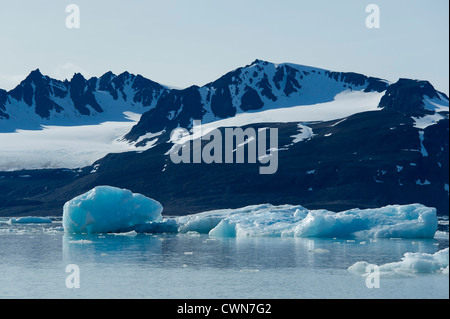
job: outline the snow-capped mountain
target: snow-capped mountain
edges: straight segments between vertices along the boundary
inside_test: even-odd
[[[171,89],[143,77],[125,72],[119,75],[109,72],[98,78],[85,79],[81,74],[75,74],[70,81],[59,81],[44,75],[38,70],[34,71],[15,88],[8,92],[0,90],[0,170],[36,169],[43,168],[76,168],[88,165],[110,153],[133,151],[143,151],[164,140],[164,136],[157,138],[163,130],[168,132],[175,127],[191,127],[193,120],[201,120],[204,124],[233,118],[237,115],[245,115],[254,121],[285,122],[319,121],[342,118],[351,114],[375,109],[389,82],[354,73],[333,72],[317,68],[291,64],[276,64],[257,60],[251,64],[235,70],[200,88],[195,86],[182,90]]]
[[[153,133],[163,130],[170,130],[177,127],[191,128],[193,119],[207,123],[231,117],[243,113],[305,105],[312,105],[334,101],[337,94],[348,91],[359,91],[364,93],[385,91],[389,84],[387,81],[355,73],[334,72],[318,68],[292,64],[275,64],[260,60],[256,60],[251,64],[228,73],[217,80],[201,87],[193,86],[183,90],[173,90],[164,92],[158,101],[155,108],[143,115],[140,121],[125,138],[132,140],[136,140],[147,133]]]
[[[14,89],[8,92],[0,89],[0,131],[32,128],[37,128],[41,125],[78,125],[103,122],[109,120],[118,120],[123,119],[123,111],[133,111],[141,114],[154,107],[159,97],[167,88],[157,83],[138,75],[134,75],[127,72],[117,75],[109,72],[98,78],[85,79],[80,73],[75,74],[71,80],[59,81],[44,75],[38,69],[33,71]]]
[[[75,155],[70,165],[59,164],[60,169],[10,171],[0,173],[0,214],[58,214],[64,202],[99,185],[109,185],[128,189],[156,199],[163,204],[166,214],[179,215],[223,208],[234,208],[261,203],[302,205],[310,209],[321,208],[332,210],[375,207],[393,204],[420,203],[438,208],[439,214],[448,214],[449,204],[449,100],[445,94],[436,90],[429,82],[402,78],[395,83],[354,73],[337,72],[291,64],[275,64],[258,60],[251,64],[228,73],[219,79],[201,87],[195,86],[181,90],[168,88],[140,77],[125,73],[118,76],[108,73],[100,78],[85,79],[79,74],[67,82],[56,81],[34,72],[15,89],[8,92],[0,90],[0,127],[6,123],[20,124],[21,116],[40,125],[52,120],[76,124],[93,118],[97,124],[109,119],[107,114],[124,116],[123,112],[144,113],[129,132],[120,130],[108,135],[108,139],[129,145],[93,159],[89,165],[76,165],[79,154],[71,148],[61,153]],[[205,129],[216,128],[223,132],[228,127],[252,128],[256,131],[278,128],[278,147],[270,151],[278,156],[278,171],[270,175],[259,175],[259,165],[246,164],[201,163],[195,164],[173,163],[169,155],[175,141],[170,136],[174,128],[192,128],[192,120],[201,120]],[[63,158],[58,149],[50,148],[48,154],[53,158]],[[25,148],[20,154],[32,158]],[[20,138],[23,131],[7,138]],[[193,136],[188,142],[194,146]],[[248,147],[243,143],[235,147]],[[45,127],[43,133],[52,131]]]
[[[132,144],[117,140],[127,133],[138,120],[142,114],[155,106],[158,99],[168,88],[143,77],[125,72],[117,76],[109,72],[98,78],[85,79],[81,74],[75,74],[70,81],[59,81],[43,75],[39,70],[35,70],[15,88],[8,92],[0,90],[0,171],[7,170],[58,168],[70,168],[86,166],[109,153],[139,150],[145,150],[145,147],[137,148]]]

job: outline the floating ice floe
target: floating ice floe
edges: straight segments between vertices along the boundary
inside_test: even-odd
[[[163,209],[160,203],[152,199],[146,197],[140,194],[135,194],[128,190],[105,186],[99,186],[69,201],[64,205],[63,214],[63,224],[65,232],[70,233],[99,233],[118,232],[136,225],[154,221],[159,221],[162,219],[161,214]]]
[[[371,264],[365,261],[358,261],[347,269],[351,272],[363,276],[367,276],[371,273],[367,273],[367,269],[373,269],[373,266],[377,266],[379,270],[379,274],[382,276],[393,276],[404,275],[408,276],[420,273],[424,274],[429,273],[436,273],[449,274],[449,248],[447,248],[434,253],[436,254],[418,253],[405,253],[401,261],[384,264],[379,266]]]

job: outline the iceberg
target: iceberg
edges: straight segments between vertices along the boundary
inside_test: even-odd
[[[163,208],[160,203],[143,195],[133,193],[129,190],[116,188],[108,186],[99,186],[65,203],[63,210],[63,226],[66,233],[100,233],[119,232],[124,229],[149,222],[162,221],[161,215]]]
[[[440,273],[448,275],[449,269],[449,248],[447,248],[434,253],[436,254],[419,253],[410,253],[412,252],[405,253],[401,261],[384,264],[378,267],[381,276],[390,276],[405,275],[407,276],[416,274],[420,274]],[[364,261],[358,261],[347,269],[351,272],[363,276],[370,274],[365,271],[371,266],[377,266]]]
[[[7,222],[10,224],[37,224],[48,223],[52,223],[52,220],[49,218],[41,217],[37,217],[29,216],[31,217],[12,218]]]
[[[436,209],[427,207],[420,204],[412,204],[410,205],[395,205],[374,209],[354,209],[338,213],[311,211],[305,219],[295,227],[295,234],[299,237],[347,237],[352,236],[374,238],[433,238],[437,230],[438,224]]]
[[[437,230],[438,222],[435,208],[430,208],[420,204],[402,205],[395,205],[374,209],[354,209],[337,213],[325,210],[308,210],[301,206],[284,205],[274,206],[268,204],[243,207],[245,208],[219,210],[176,218],[181,233],[190,231],[194,231],[216,237],[313,237],[332,238],[337,237],[341,238],[354,237],[377,238],[433,238]]]
[[[306,217],[308,210],[301,206],[284,205],[278,206],[267,204],[262,205],[254,205],[237,209],[227,209],[201,213],[187,216],[180,217],[176,220],[180,226],[178,230],[182,233],[190,231],[195,231],[201,234],[207,234],[217,237],[277,237],[284,236],[292,232],[293,226]]]
[[[372,238],[434,238],[438,225],[436,209],[419,204],[401,205],[394,205],[373,209],[353,209],[341,212],[334,212],[326,210],[309,210],[301,206],[287,205],[274,206],[270,204],[254,205],[236,209],[224,209],[171,218],[162,218],[162,207],[159,202],[128,190],[105,186],[100,186],[71,200],[64,205],[63,224],[66,233],[116,233],[133,231],[137,233],[188,233],[207,234],[213,237],[262,237],[345,238],[357,237]]]

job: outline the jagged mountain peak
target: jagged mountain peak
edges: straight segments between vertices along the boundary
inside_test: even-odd
[[[43,75],[39,68],[37,68],[29,73],[27,77],[23,80],[12,90],[10,91],[14,91],[20,87],[24,87],[31,84],[36,85],[47,85],[53,80],[53,81],[57,81],[59,80],[54,80],[50,78],[49,76]]]
[[[86,78],[82,75],[83,74],[76,72],[78,73],[74,73],[74,75],[73,75],[71,80],[69,81],[71,82],[75,80],[81,80],[79,79],[86,80]]]
[[[116,77],[116,75],[111,71],[109,71],[107,72],[100,77],[100,79],[105,79],[110,80],[114,77]]]
[[[38,79],[43,77],[43,75],[40,70],[39,68],[38,68],[30,72],[30,74],[26,77],[26,81],[28,79],[32,80],[34,79]]]

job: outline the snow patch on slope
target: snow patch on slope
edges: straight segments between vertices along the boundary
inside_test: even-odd
[[[378,107],[380,100],[384,93],[372,92],[368,93],[361,91],[345,91],[335,96],[334,100],[330,102],[315,104],[273,109],[263,111],[248,113],[244,113],[238,114],[234,117],[221,120],[210,123],[204,124],[202,128],[237,127],[241,127],[247,125],[258,123],[283,123],[306,122],[329,121],[341,119],[359,113],[369,111],[381,111]]]

